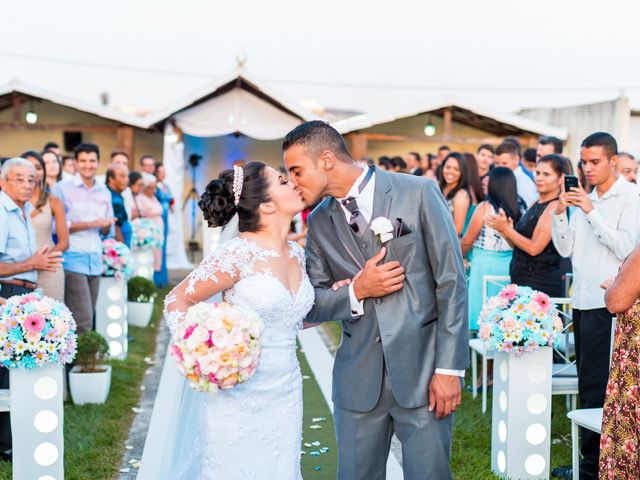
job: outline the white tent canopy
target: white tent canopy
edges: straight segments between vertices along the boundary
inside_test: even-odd
[[[214,137],[226,135],[238,132],[258,140],[274,140],[282,137],[300,123],[300,118],[280,109],[242,88],[235,88],[229,91],[181,112],[173,117],[175,123],[185,134],[201,137]]]

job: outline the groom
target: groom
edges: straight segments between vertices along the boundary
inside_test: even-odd
[[[461,401],[461,384],[468,361],[467,289],[460,248],[451,215],[441,194],[434,182],[416,176],[388,173],[372,167],[364,168],[352,159],[340,134],[324,121],[309,121],[289,132],[283,142],[284,159],[292,181],[308,206],[326,197],[308,218],[307,257],[308,275],[315,289],[315,305],[306,320],[310,322],[343,321],[343,338],[336,355],[333,376],[333,402],[339,458],[338,478],[344,480],[384,480],[391,439],[394,431],[402,443],[404,479],[451,479],[449,463],[454,412]],[[369,223],[379,217],[389,219],[392,239],[377,237]],[[346,278],[353,279],[348,288],[331,289],[334,283]]]

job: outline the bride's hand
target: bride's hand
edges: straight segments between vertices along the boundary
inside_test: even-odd
[[[350,284],[351,283],[351,279],[345,279],[334,283],[332,286],[332,290],[335,291],[342,287]]]

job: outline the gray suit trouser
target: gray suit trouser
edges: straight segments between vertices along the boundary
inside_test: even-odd
[[[338,448],[338,480],[384,480],[386,476],[386,464],[394,431],[402,444],[403,471],[405,480],[448,480],[452,478],[449,464],[452,434],[453,415],[437,421],[433,412],[428,412],[428,406],[411,409],[401,408],[394,398],[385,367],[380,397],[374,409],[366,413],[347,410],[334,405],[334,416]]]

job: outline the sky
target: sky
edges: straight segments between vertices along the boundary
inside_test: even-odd
[[[211,0],[112,0],[108,2],[24,0],[20,2],[5,0],[0,8],[0,85],[14,79],[96,104],[102,92],[108,92],[111,107],[154,111],[170,104],[187,93],[234,70],[240,49],[247,56],[246,69],[294,102],[373,113],[445,98],[504,111],[516,111],[524,107],[563,106],[609,100],[625,93],[640,110],[640,1],[600,0],[482,0],[413,0],[324,0],[320,2],[237,0],[226,2]]]

